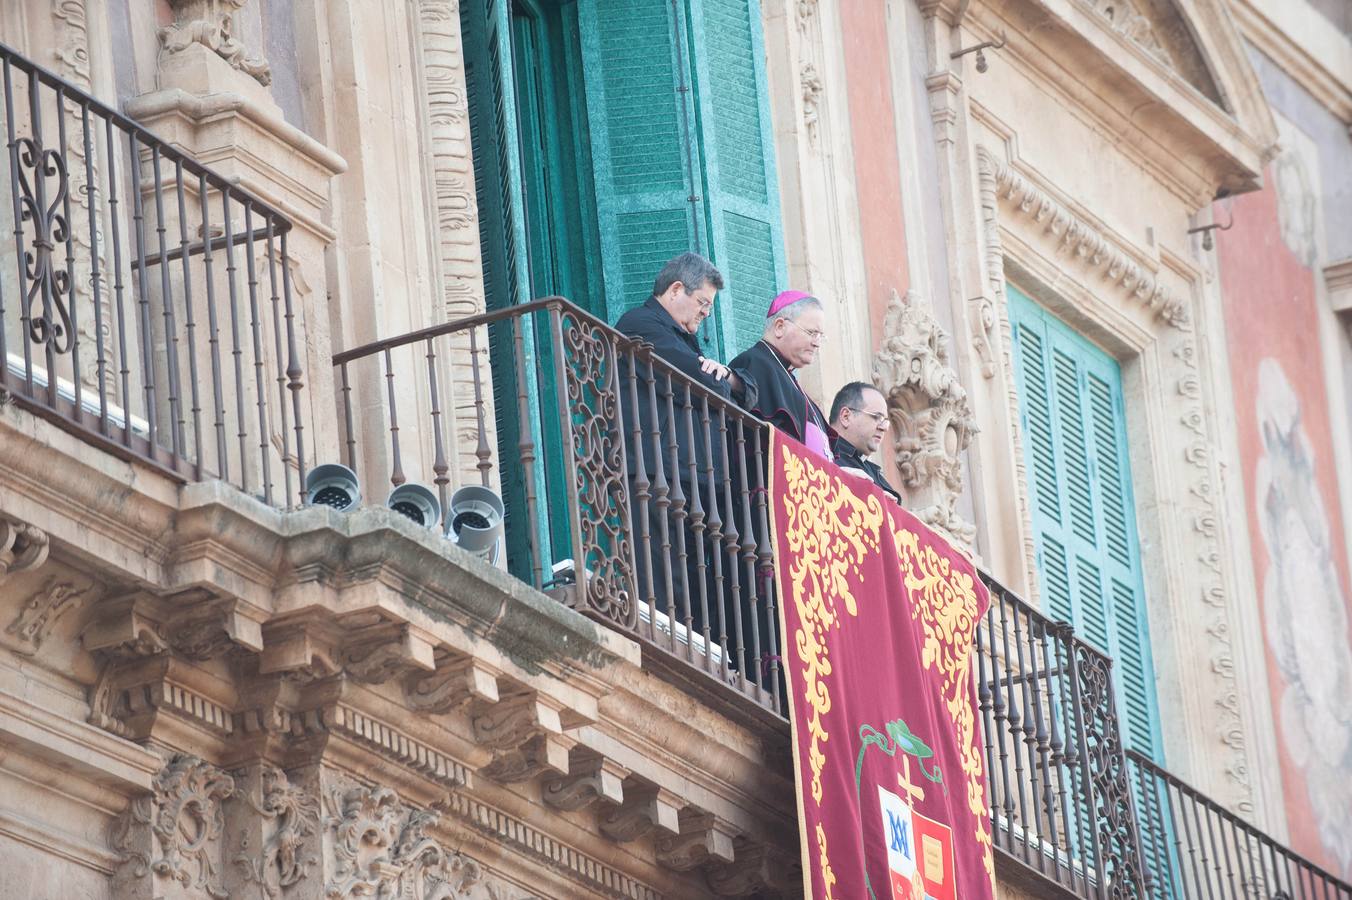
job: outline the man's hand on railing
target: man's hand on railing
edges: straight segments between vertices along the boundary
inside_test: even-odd
[[[700,356],[699,361],[701,371],[714,376],[717,381],[728,380],[734,392],[740,393],[742,389],[741,379],[727,366],[711,359]]]

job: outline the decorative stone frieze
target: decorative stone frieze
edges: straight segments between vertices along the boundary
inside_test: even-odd
[[[429,808],[419,809],[406,806],[392,789],[353,784],[349,788],[335,787],[326,795],[329,865],[325,896],[331,898],[366,897],[466,897],[484,879],[480,864],[459,852],[449,851],[427,833],[438,823],[442,811]]]
[[[1118,244],[984,148],[978,148],[978,168],[987,172],[993,180],[997,200],[1008,204],[1014,212],[1042,226],[1044,233],[1054,237],[1059,250],[1075,257],[1105,280],[1147,306],[1162,320],[1177,328],[1186,328],[1190,320],[1186,304],[1174,294],[1127,249]],[[990,248],[989,225],[987,239]]]
[[[173,56],[199,45],[213,52],[233,68],[250,76],[265,86],[271,84],[271,69],[266,59],[252,54],[235,36],[235,14],[247,4],[248,0],[168,0],[174,15],[174,23],[161,28],[158,33],[163,56]]]
[[[947,335],[915,292],[908,291],[904,299],[894,294],[885,315],[882,343],[874,361],[873,381],[886,398],[893,429],[893,441],[909,508],[923,521],[969,547],[975,537],[975,527],[961,518],[956,507],[963,488],[961,455],[978,431],[968,398],[948,360]]]
[[[229,897],[220,879],[221,836],[224,828],[223,803],[235,791],[232,777],[197,757],[185,754],[174,754],[155,778],[151,795],[137,798],[118,822],[111,843],[123,862],[119,877],[142,883],[148,878],[168,878],[185,888],[219,898]],[[157,895],[159,891],[149,892],[133,888],[135,895]]]
[[[44,640],[61,617],[84,604],[93,591],[90,585],[80,585],[76,581],[53,576],[23,601],[15,617],[5,630],[20,643],[16,650],[25,655],[34,655],[40,650]]]
[[[234,850],[229,860],[245,884],[255,886],[261,895],[273,900],[283,896],[283,892],[310,876],[320,862],[309,840],[320,828],[320,803],[318,797],[290,781],[286,773],[271,765],[262,764],[234,773],[237,789],[228,808],[229,835]]]

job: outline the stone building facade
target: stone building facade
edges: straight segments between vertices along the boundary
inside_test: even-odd
[[[881,460],[918,515],[968,548],[991,577],[1114,658],[1123,738],[1140,772],[1169,772],[1213,810],[1342,880],[1352,879],[1352,246],[1352,12],[1339,0],[381,0],[11,0],[0,6],[8,167],[0,280],[0,762],[0,898],[352,897],[485,898],[800,896],[802,887],[787,722],[765,703],[652,650],[635,627],[572,609],[525,578],[520,546],[491,565],[380,505],[390,481],[490,488],[535,505],[519,478],[568,446],[520,439],[515,412],[536,403],[502,346],[470,327],[335,365],[338,354],[559,292],[610,323],[669,251],[698,245],[730,275],[709,347],[733,355],[776,285],[814,292],[832,309],[830,342],[803,382],[825,404],[841,383],[870,378],[886,395],[893,425]],[[346,513],[299,503],[306,470],[339,460],[357,471],[367,505]],[[1050,895],[1033,867],[1006,854],[997,861],[1002,897]],[[1139,850],[1153,862],[1164,824],[1136,792]],[[516,346],[544,371],[553,360],[543,331]],[[657,71],[672,115],[643,118]],[[1156,877],[1151,896],[1194,896],[1184,884]],[[57,184],[64,208],[23,204]]]

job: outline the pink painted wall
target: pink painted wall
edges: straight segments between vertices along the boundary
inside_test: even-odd
[[[1257,779],[1281,778],[1293,848],[1335,871],[1352,876],[1352,636],[1349,632],[1349,578],[1320,345],[1315,274],[1302,257],[1301,218],[1305,200],[1289,189],[1280,197],[1282,187],[1291,183],[1270,169],[1264,191],[1237,198],[1233,205],[1234,227],[1217,238],[1229,360],[1233,378],[1252,556],[1265,635],[1267,671],[1282,771],[1250,773]],[[1226,221],[1227,212],[1217,210],[1218,221]]]
[[[896,128],[896,118],[891,75],[892,58],[888,45],[885,5],[877,0],[841,0],[841,15],[851,132],[871,324],[875,348],[879,343],[885,310],[893,291],[903,296],[909,284]]]

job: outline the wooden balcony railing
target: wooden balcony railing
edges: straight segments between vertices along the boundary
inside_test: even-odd
[[[0,389],[20,404],[106,450],[145,462],[183,479],[222,479],[277,506],[298,502],[305,475],[301,367],[298,360],[287,246],[291,223],[267,204],[59,77],[0,44],[0,69],[8,178],[0,177],[0,214],[13,241],[0,242]]]

